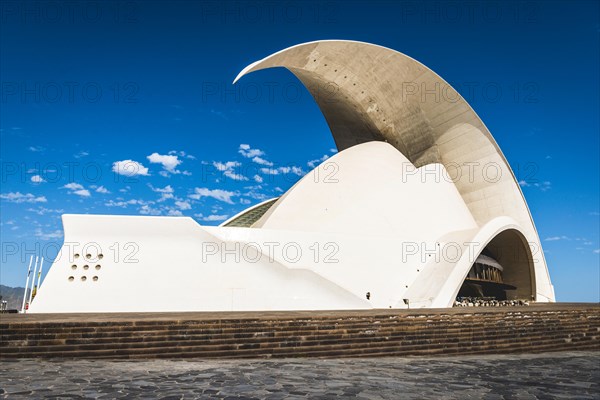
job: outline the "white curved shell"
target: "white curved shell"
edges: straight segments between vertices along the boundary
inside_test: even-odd
[[[65,241],[60,256],[54,263],[30,308],[31,312],[196,311],[399,308],[451,306],[474,261],[484,249],[502,266],[505,282],[518,288],[510,296],[552,302],[554,294],[539,239],[524,197],[509,166],[487,128],[471,108],[444,80],[420,63],[396,51],[365,43],[345,41],[322,41],[293,46],[246,67],[235,80],[254,70],[280,66],[289,69],[308,87],[325,116],[340,152],[311,171],[271,206],[251,227],[204,227],[189,218],[64,215]],[[433,90],[434,95],[423,95],[422,89]],[[236,216],[258,209],[256,205]],[[127,259],[133,247],[135,254]]]

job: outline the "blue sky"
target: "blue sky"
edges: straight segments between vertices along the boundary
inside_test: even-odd
[[[597,2],[378,2],[260,2],[168,2],[5,2],[1,3],[0,70],[2,82],[0,112],[2,180],[1,185],[2,285],[24,285],[27,258],[36,248],[51,257],[62,240],[61,213],[100,213],[192,216],[202,224],[213,225],[251,205],[284,192],[319,160],[331,155],[335,146],[324,119],[309,94],[289,72],[279,69],[255,72],[234,86],[230,84],[243,66],[293,44],[322,39],[348,39],[365,41],[396,49],[426,64],[454,86],[474,108],[495,137],[517,175],[539,231],[558,301],[598,301],[600,296],[599,255],[599,91],[599,7]]]

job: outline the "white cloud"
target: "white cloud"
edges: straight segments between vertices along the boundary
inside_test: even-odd
[[[179,160],[177,155],[169,154],[171,155],[162,155],[155,152],[148,156],[147,155],[147,159],[152,163],[156,163],[161,164],[164,169],[167,173],[176,174],[181,172],[176,170],[177,166],[183,162]]]
[[[240,143],[238,152],[243,156],[247,158],[253,158],[261,156],[265,154],[262,150],[258,149],[253,149],[247,144],[241,144]]]
[[[187,196],[193,199],[199,199],[202,197],[209,197],[226,203],[233,204],[232,197],[239,195],[237,193],[228,191],[220,189],[213,189],[213,190],[206,188],[194,188],[194,194]]]
[[[85,151],[81,151],[79,152],[75,154],[74,153],[74,157],[78,159],[84,157],[88,156],[89,154],[89,152]]]
[[[551,182],[547,181],[543,181],[545,182],[538,183],[534,183],[534,186],[545,192],[546,191],[550,189],[551,189]]]
[[[114,162],[112,167],[112,171],[118,174],[130,177],[139,175],[142,176],[149,176],[148,168],[144,167],[141,163],[128,159],[126,160],[118,161]]]
[[[278,169],[268,168],[261,168],[260,171],[261,172],[264,174],[269,175],[278,175],[279,173]]]
[[[167,213],[167,215],[172,216],[182,216],[183,214],[182,215],[181,211],[174,209],[169,209]]]
[[[293,166],[291,168],[291,172],[299,176],[301,176],[305,174],[305,173],[301,167]]]
[[[241,167],[241,163],[234,161],[229,161],[224,163],[213,161],[213,166],[223,173],[223,175],[232,179],[236,180],[245,181],[249,179],[241,174],[235,172],[235,168]]]
[[[65,188],[73,191],[78,190],[80,190],[84,188],[82,185],[74,182],[72,182],[70,183],[65,185],[61,188]]]
[[[219,215],[213,214],[202,218],[203,221],[211,222],[218,221],[223,221],[225,220],[230,216],[226,215]]]
[[[84,189],[80,189],[82,190],[76,190],[71,193],[82,197],[90,197],[91,195],[89,191],[90,190]]]
[[[593,253],[598,254],[600,254],[600,249],[597,249],[593,250]]]
[[[314,168],[329,158],[329,155],[323,155],[321,158],[312,160],[307,162],[307,165],[312,168]],[[333,150],[332,148],[331,150]]]
[[[531,183],[533,182],[528,182],[524,180],[521,180],[517,183],[522,187],[535,187],[544,192],[550,190],[552,186],[550,181],[537,182]]]
[[[112,199],[105,203],[104,202],[105,206],[112,207],[120,207],[124,208],[130,205],[146,205],[146,202],[142,200],[132,199],[126,201],[122,200],[114,201]],[[147,202],[150,203],[152,202]]]
[[[272,175],[287,174],[292,173],[297,175],[300,176],[304,175],[304,172],[301,167],[294,166],[288,167],[290,166],[281,166],[283,167],[273,168],[262,168],[261,167],[260,172],[266,175]]]
[[[46,196],[36,196],[30,193],[23,194],[19,192],[10,192],[8,193],[0,194],[0,198],[9,202],[16,203],[36,203],[47,202]]]
[[[175,201],[174,205],[175,204],[180,210],[189,210],[192,208],[190,203],[186,201]]]
[[[174,189],[169,185],[168,185],[163,188],[156,188],[150,184],[148,184],[152,191],[162,194],[158,202],[162,202],[169,199],[173,199],[174,197],[173,192],[174,194]]]
[[[160,193],[173,193],[174,191],[174,189],[169,185],[168,185],[163,188],[156,188],[150,184],[148,185],[152,190],[152,191]]]
[[[273,166],[273,163],[260,157],[257,156],[253,158],[252,161],[258,164],[263,165],[269,166]]]
[[[57,230],[50,232],[43,232],[41,228],[36,228],[34,232],[34,235],[38,238],[42,240],[46,240],[59,239],[63,237],[63,233],[61,230]]]
[[[252,198],[260,201],[267,200],[270,196],[267,195],[263,193],[258,192],[257,189],[259,188],[251,188],[248,192],[244,193],[244,196]]]
[[[95,191],[102,194],[110,194],[111,192],[103,186],[98,186]]]
[[[147,205],[143,205],[139,210],[140,214],[149,215],[160,215],[161,213],[161,211],[146,204]]]
[[[37,184],[41,183],[46,182],[40,175],[34,175],[30,178],[33,183]]]
[[[68,189],[70,194],[74,194],[83,197],[89,197],[91,196],[90,192],[81,185],[77,183],[73,182],[70,183],[65,185],[60,188]]]
[[[551,241],[566,240],[570,240],[569,237],[562,235],[564,236],[556,236],[548,237],[544,240],[547,241]]]
[[[259,175],[255,174],[257,175],[254,175],[253,179],[258,183],[262,183],[263,182],[263,178]]]
[[[190,154],[188,154],[184,151],[180,151],[172,150],[167,153],[170,155],[176,155],[190,159],[196,159],[196,157]]]
[[[240,204],[242,204],[246,205],[251,204],[251,201],[247,199],[242,198],[239,200]]]
[[[31,208],[27,209],[27,211],[34,212],[38,214],[39,215],[44,215],[48,213],[62,213],[65,211],[62,209],[50,209],[43,207],[38,207],[37,209]]]
[[[28,149],[33,152],[42,152],[46,149],[44,147],[40,146],[30,146]]]

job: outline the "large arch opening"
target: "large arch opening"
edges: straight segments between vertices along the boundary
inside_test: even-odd
[[[458,293],[458,298],[468,297],[483,298],[492,298],[498,300],[533,300],[535,296],[533,259],[527,242],[522,234],[513,228],[500,233],[491,240],[474,262]]]

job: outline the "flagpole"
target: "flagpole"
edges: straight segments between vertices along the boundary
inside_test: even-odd
[[[30,261],[29,263],[27,276],[26,283],[24,291],[23,300],[22,306],[21,313],[24,313],[26,300],[27,296],[27,290],[29,282],[29,278],[31,273],[31,268],[33,259],[33,255],[30,256]]]
[[[30,291],[29,298],[29,303],[28,301],[29,307],[31,304],[31,300],[33,293],[33,288],[35,281],[35,276],[36,274],[38,261],[39,257],[37,256],[36,255],[35,262],[33,272],[32,286]]]
[[[43,258],[42,256],[40,264],[40,268],[38,272],[38,279],[37,286],[37,290],[39,290],[41,285],[40,286],[41,280],[42,268],[44,260],[44,256]]]
[[[31,303],[34,299],[35,298],[40,287],[40,284],[42,269],[44,259],[42,256],[40,263],[39,269],[37,277],[38,279],[37,283],[34,288],[33,286],[32,293],[30,304],[31,306]],[[35,277],[34,275],[34,279],[35,281]]]

